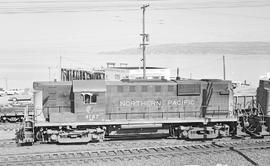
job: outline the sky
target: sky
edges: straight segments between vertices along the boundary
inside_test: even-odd
[[[98,52],[114,51],[128,48],[139,47],[141,40],[140,34],[142,30],[142,12],[140,8],[144,3],[150,5],[146,10],[146,31],[150,36],[149,44],[153,45],[175,43],[208,42],[247,41],[263,41],[270,42],[270,0],[264,0],[162,0],[154,0],[150,1],[138,0],[80,0],[76,1],[62,0],[0,0],[0,87],[6,87],[6,79],[9,88],[31,88],[33,81],[42,81],[49,80],[49,72],[51,80],[59,75],[60,55],[62,59],[62,67],[87,68],[91,69],[106,66],[106,62],[128,63],[130,67],[141,65],[141,57],[132,57],[120,55],[102,55]],[[147,65],[169,67],[174,72],[177,67],[183,66],[180,74],[184,77],[189,77],[191,73],[194,78],[222,78],[222,71],[220,67],[221,56],[213,57],[190,56],[178,57],[167,55],[148,57]],[[228,79],[239,81],[246,80],[256,85],[260,76],[270,71],[270,59],[267,55],[257,56],[240,56],[236,58],[230,55],[226,56]]]

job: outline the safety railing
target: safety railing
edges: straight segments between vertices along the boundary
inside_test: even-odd
[[[43,108],[44,111],[49,113],[49,112],[53,110],[55,112],[60,112],[58,113],[65,112],[66,110],[70,110],[71,112],[71,106],[53,106],[47,107],[48,106],[44,107]]]
[[[234,110],[243,109],[245,109],[247,106],[256,102],[256,96],[250,95],[244,95],[242,96],[234,96]]]
[[[126,120],[135,118],[138,119],[144,119],[159,118],[163,119],[172,118],[184,118],[182,119],[189,118],[198,118],[202,117],[201,111],[179,111],[175,112],[114,112],[106,113],[106,115],[109,120],[116,119],[126,119]],[[206,117],[227,118],[229,115],[229,111],[227,110],[222,110],[219,109],[215,110],[207,110]]]

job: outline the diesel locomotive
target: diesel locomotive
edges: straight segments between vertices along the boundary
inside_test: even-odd
[[[114,135],[128,134],[133,133],[154,133],[160,130],[168,131],[168,135],[176,138],[197,139],[201,139],[216,138],[235,135],[238,122],[238,118],[234,111],[233,100],[233,90],[231,81],[204,79],[200,80],[125,80],[117,81],[95,80],[76,80],[65,82],[34,82],[33,87],[35,91],[34,96],[34,102],[35,106],[34,111],[25,110],[25,117],[22,128],[16,134],[18,143],[50,142],[51,143],[69,143],[98,141],[102,141],[107,137]]]

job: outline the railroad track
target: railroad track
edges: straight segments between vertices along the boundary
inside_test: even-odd
[[[16,123],[12,124],[0,124],[0,148],[8,147],[12,146],[16,146],[15,139],[15,133],[20,124],[15,124]]]
[[[12,131],[18,129],[20,127],[20,123],[0,123],[0,130],[5,131]]]
[[[14,139],[1,139],[0,142],[0,148],[7,147],[12,147],[10,146],[14,147],[17,146],[17,145]]]
[[[243,141],[234,141],[220,142],[222,141],[190,145],[163,146],[147,147],[133,148],[129,148],[97,150],[92,150],[66,151],[56,152],[38,153],[20,154],[0,155],[0,165],[53,165],[57,164],[64,165],[80,165],[89,163],[117,161],[121,161],[127,159],[136,159],[158,157],[160,158],[178,155],[195,154],[201,154],[199,153],[208,154],[217,153],[229,151],[237,152],[238,153],[243,150],[258,149],[266,149],[270,148],[270,140],[247,140]]]

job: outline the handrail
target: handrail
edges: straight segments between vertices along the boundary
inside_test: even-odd
[[[159,118],[167,118],[171,115],[175,114],[175,117],[181,118],[194,117],[202,117],[201,110],[191,111],[187,111],[185,108],[184,110],[178,111],[149,111],[149,110],[145,112],[106,112],[106,114],[105,115],[109,118],[107,119],[111,120],[113,116],[119,115],[124,117],[124,119],[131,119],[130,116],[134,115],[138,115],[142,117],[142,119],[146,119],[150,117],[148,116],[152,116],[156,115],[158,119]],[[206,115],[208,117],[218,117],[218,118],[222,116],[222,117],[226,116],[227,118],[230,113],[231,112],[227,109],[220,109],[220,107],[216,108],[211,110],[211,107],[208,107],[209,111],[208,109]],[[61,113],[61,109],[66,108],[71,108],[68,106],[55,106],[53,107],[43,107],[43,111],[46,111],[46,114],[49,115],[50,113],[50,109],[58,109],[58,112]]]
[[[110,121],[114,115],[124,115],[125,119],[129,119],[128,116],[131,115],[142,115],[142,118],[145,119],[146,119],[147,116],[145,115],[152,115],[157,114],[155,115],[160,115],[160,118],[163,118],[168,117],[169,114],[174,114],[178,115],[177,117],[179,118],[184,117],[182,118],[187,118],[186,116],[190,117],[190,115],[190,114],[194,114],[191,117],[201,117],[201,111],[192,111],[186,112],[184,109],[184,111],[166,112],[131,112],[114,112],[106,113],[106,114],[109,118]],[[229,110],[207,110],[207,118],[210,114],[211,116],[209,117],[216,117],[217,115],[218,119],[220,116],[226,116],[226,118],[229,114],[230,113]]]

